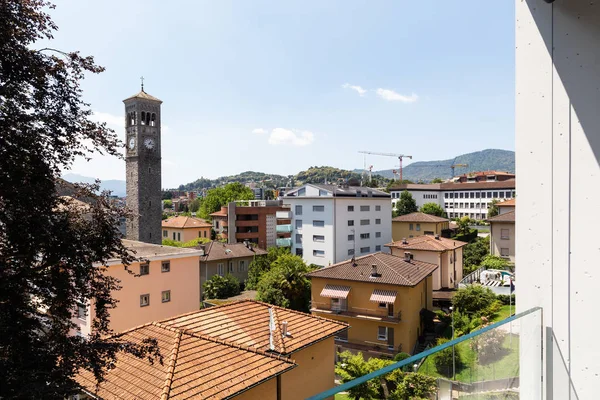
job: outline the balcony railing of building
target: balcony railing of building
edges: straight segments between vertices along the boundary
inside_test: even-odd
[[[405,382],[409,382],[407,386],[401,388],[410,391],[412,383],[420,381],[415,379],[406,381],[411,375],[416,373],[430,377],[435,384],[429,388],[429,394],[420,397],[443,399],[486,399],[490,398],[541,400],[543,392],[543,363],[542,308],[536,307],[495,323],[483,327],[470,333],[414,355],[408,358],[347,382],[309,398],[313,400],[328,399],[341,392],[357,393],[367,385],[387,385],[381,388],[382,398],[392,394]],[[402,380],[392,380],[390,374],[397,370],[403,371]]]
[[[276,228],[276,232],[279,233],[291,233],[293,230],[293,228],[291,224],[287,224],[285,225],[277,225]]]
[[[292,243],[292,242],[291,238],[280,238],[276,239],[276,245],[279,247],[291,247]]]
[[[276,219],[291,219],[292,217],[291,211],[277,211],[276,214]]]
[[[398,311],[391,313],[384,309],[371,309],[351,307],[346,304],[340,307],[333,306],[326,303],[313,302],[312,305],[311,312],[333,315],[341,315],[353,318],[375,321],[382,321],[396,323],[401,322],[402,318],[402,312]]]

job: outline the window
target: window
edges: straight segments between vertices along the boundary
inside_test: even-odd
[[[360,224],[361,226],[370,225],[370,220],[368,219],[362,219],[364,220],[360,220]]]
[[[380,205],[376,205],[375,207],[375,211],[381,211],[381,206]]]
[[[328,192],[324,190],[319,190],[319,196],[327,196],[328,194]]]
[[[378,340],[386,341],[387,340],[388,332],[388,328],[386,327],[379,326],[378,329]]]
[[[454,198],[454,194],[452,191],[449,196],[450,199]]]
[[[500,198],[504,198],[505,197],[504,194],[506,193],[502,192],[499,192],[499,196]]]
[[[322,205],[313,205],[312,209],[314,213],[315,212],[324,212],[324,206]]]
[[[486,194],[488,193],[484,192],[481,192],[481,198],[486,198]]]
[[[376,245],[375,250],[376,251],[381,251],[381,245]]]
[[[364,254],[365,253],[371,252],[370,251],[370,247],[368,246],[366,247],[362,247],[360,248],[360,252]]]
[[[445,193],[444,196],[446,198],[450,197],[449,196],[448,193]]]
[[[163,237],[167,238],[168,236],[168,232],[167,230],[163,230]]]
[[[77,318],[84,321],[86,320],[86,308],[84,304],[80,303],[78,303],[77,306]]]
[[[149,273],[149,263],[141,263],[140,266],[140,275],[148,275]]]
[[[325,251],[323,250],[313,250],[313,256],[316,257],[324,257],[325,255]]]
[[[320,220],[313,220],[313,227],[324,227],[324,221]]]
[[[416,226],[416,231],[420,231],[420,223],[417,223]]]
[[[501,229],[501,239],[508,240],[509,238],[509,229]]]
[[[355,254],[355,253],[354,249],[349,249],[348,252],[348,256],[351,256]]]
[[[360,211],[370,211],[370,206],[368,205],[361,205],[360,207]]]
[[[347,207],[347,211],[349,212],[353,212],[354,210],[354,206],[350,205]]]
[[[234,271],[234,263],[233,261],[229,261],[228,264],[228,273],[233,273]]]
[[[464,193],[462,192],[460,192],[459,195],[460,198],[464,198]]]
[[[375,222],[375,224],[381,224],[381,219],[376,219]]]
[[[509,249],[507,248],[501,248],[501,252],[500,252],[502,257],[509,257]]]
[[[173,236],[173,240],[176,240],[176,234],[174,231],[172,235]]]
[[[354,226],[354,220],[348,220],[348,226]]]
[[[480,198],[480,192],[476,192],[475,194],[475,198]]]
[[[449,208],[449,203],[445,203],[445,208]]]
[[[238,264],[238,271],[240,272],[244,272],[246,269],[245,261],[244,260],[240,260]]]
[[[381,232],[376,232],[375,235],[376,238],[380,238],[381,236]]]
[[[324,242],[325,240],[325,236],[321,235],[313,235],[313,241],[316,242]]]
[[[380,308],[388,309],[387,308],[387,303],[379,303],[378,306]]]
[[[295,243],[300,244],[302,243],[302,234],[296,234],[295,237]]]
[[[302,220],[296,220],[295,223],[296,226],[294,227],[297,229],[302,229],[303,225],[303,224]]]
[[[413,225],[411,222],[409,225],[409,230],[413,230]]]
[[[150,295],[148,294],[142,294],[144,295],[140,295],[140,307],[144,307],[149,305],[149,299]]]
[[[348,241],[354,241],[355,237],[354,234],[350,234],[352,235],[348,235]]]
[[[296,255],[302,257],[303,255],[303,249],[301,248],[296,248],[295,251]]]
[[[369,239],[370,237],[370,233],[362,233],[361,235],[360,233],[360,238],[363,239]]]
[[[305,196],[306,194],[306,188],[302,188],[298,190],[297,194],[300,198],[300,196]]]
[[[161,272],[169,272],[170,270],[170,261],[162,261],[161,266]]]
[[[470,198],[474,198],[475,195],[474,192],[470,192],[469,195]]]
[[[217,266],[217,274],[221,276],[224,276],[224,265],[223,263],[219,263]]]
[[[166,290],[168,291],[162,291],[161,298],[162,296],[162,301],[163,303],[170,302],[171,299],[170,292],[171,294],[170,290]]]
[[[302,215],[302,205],[296,205],[295,208],[295,215]]]
[[[493,192],[493,198],[497,198],[498,196],[498,192]]]
[[[476,208],[474,207],[475,203],[470,203],[470,208]]]

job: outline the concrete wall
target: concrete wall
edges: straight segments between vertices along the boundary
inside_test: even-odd
[[[431,223],[413,223],[398,221],[392,221],[392,241],[399,241],[405,238],[415,237],[424,235],[426,231],[427,232],[433,232],[433,234],[441,234],[442,230],[449,228],[449,222]],[[411,224],[413,229],[410,229]]]
[[[257,386],[234,397],[233,398],[237,400],[277,400],[277,377],[274,377],[265,382],[264,382]],[[290,372],[288,370],[284,375]]]
[[[600,194],[600,6],[597,2],[558,0],[551,4],[538,0],[520,0],[516,3],[516,166],[518,177],[519,209],[516,225],[516,256],[521,267],[516,272],[519,296],[516,310],[523,311],[535,306],[543,306],[544,344],[544,369],[543,386],[545,399],[596,399],[600,388],[600,343],[597,338],[597,292],[600,285],[600,275],[597,270],[600,253],[596,229],[600,222],[597,199]],[[541,386],[539,377],[534,372],[540,358],[524,357],[529,348],[521,348],[521,398],[537,398]]]
[[[508,258],[511,262],[515,263],[515,246],[516,240],[515,223],[492,222],[490,232],[491,232],[490,243],[490,254],[498,256],[501,256],[501,251],[503,248],[508,249]],[[508,230],[508,239],[502,239],[502,230]]]

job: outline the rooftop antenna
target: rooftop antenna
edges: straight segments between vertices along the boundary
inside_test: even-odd
[[[141,90],[143,93],[144,89],[144,77],[142,76],[140,77],[141,83]]]

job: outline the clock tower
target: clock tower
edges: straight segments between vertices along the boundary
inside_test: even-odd
[[[142,90],[137,94],[124,100],[126,124],[125,150],[126,166],[126,204],[133,211],[133,216],[126,222],[126,238],[143,242],[158,244],[162,244],[161,231],[162,218],[161,195],[161,107],[162,101],[148,94],[144,90],[142,81]]]

